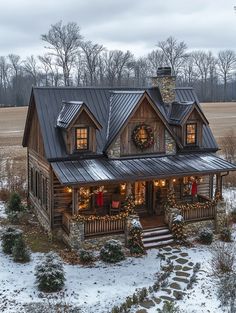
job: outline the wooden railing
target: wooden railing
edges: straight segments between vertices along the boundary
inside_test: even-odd
[[[199,208],[197,208],[186,210],[182,210],[182,214],[184,218],[185,221],[191,221],[200,220],[213,219],[215,215],[215,206],[213,205],[209,205],[206,201],[206,206],[202,205],[203,204],[202,202],[200,207],[199,205]]]
[[[107,234],[112,233],[123,232],[125,229],[125,219],[119,219],[121,220],[117,220],[111,221],[113,220],[107,221],[101,220],[87,221],[85,224],[85,237],[102,234]]]
[[[64,212],[62,216],[62,224],[65,231],[69,234],[70,232],[70,223],[72,215],[66,212]]]

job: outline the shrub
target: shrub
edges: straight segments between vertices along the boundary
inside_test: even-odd
[[[15,240],[21,238],[23,233],[21,230],[13,228],[14,227],[9,227],[5,230],[4,230],[1,236],[2,242],[2,246],[3,252],[7,254],[11,254],[12,252],[13,247],[15,243]]]
[[[82,264],[88,264],[93,262],[94,260],[94,256],[92,252],[82,249],[79,252],[79,257]]]
[[[215,244],[211,251],[212,255],[211,262],[211,266],[213,273],[216,277],[223,277],[221,276],[228,273],[232,273],[234,271],[235,255],[235,248],[232,247],[232,245],[227,244],[220,242],[216,244]]]
[[[122,245],[120,241],[115,240],[111,239],[112,240],[107,241],[102,249],[101,248],[100,255],[101,259],[105,262],[111,263],[115,263],[124,260],[125,258],[124,252],[122,250]]]
[[[21,198],[19,194],[15,192],[13,192],[10,196],[10,198],[8,202],[7,209],[8,212],[20,212],[24,210],[24,207],[21,202]]]
[[[219,283],[218,286],[218,295],[222,305],[225,306],[226,306],[230,309],[229,312],[235,312],[236,302],[236,273],[230,273],[232,274],[225,275],[221,278]]]
[[[37,265],[35,269],[36,283],[40,291],[49,292],[55,292],[60,290],[63,288],[65,280],[65,275],[64,273],[63,264],[61,260],[56,253],[52,252],[48,252],[50,253],[45,254],[44,258],[41,263],[42,264]]]
[[[203,244],[211,244],[213,240],[213,233],[211,229],[205,228],[201,230],[199,234],[199,241]]]
[[[161,311],[161,309],[156,310],[158,311],[156,312],[163,313],[179,313],[181,312],[178,306],[177,308],[176,306],[173,302],[167,301],[164,304],[164,305]]]
[[[22,236],[21,236],[14,241],[14,245],[12,249],[13,260],[16,262],[20,262],[24,263],[25,262],[29,262],[30,260],[30,253],[28,249]]]
[[[23,214],[25,209],[21,202],[21,199],[19,194],[15,192],[13,193],[11,193],[10,198],[7,205],[6,211],[8,218],[11,223],[18,223]]]
[[[231,212],[231,219],[233,223],[236,223],[236,208],[233,208]]]
[[[226,228],[223,228],[220,234],[220,239],[223,241],[227,242],[231,242],[232,240],[232,233],[230,228],[228,227],[224,227]]]

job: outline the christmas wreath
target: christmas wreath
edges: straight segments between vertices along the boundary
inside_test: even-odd
[[[137,147],[142,150],[146,149],[150,147],[154,144],[154,136],[153,129],[149,126],[145,124],[142,124],[135,127],[132,133],[132,139],[136,147]]]

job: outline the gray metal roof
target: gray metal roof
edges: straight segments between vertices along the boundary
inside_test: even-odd
[[[173,123],[180,124],[183,119],[191,110],[195,102],[187,102],[187,101],[183,103],[177,102],[173,102],[170,107],[169,118],[171,123]]]
[[[65,102],[63,103],[61,111],[59,113],[57,120],[57,125],[58,127],[67,129],[70,124],[74,118],[78,113],[82,107],[83,103],[83,102],[76,101],[72,102],[72,101],[70,102]]]
[[[60,87],[38,87],[32,89],[31,101],[22,145],[27,146],[27,137],[29,133],[32,109],[35,103],[41,129],[46,157],[50,161],[61,159],[70,159],[74,157],[67,154],[65,144],[59,127],[56,127],[58,121],[60,126],[60,127],[68,125],[72,117],[73,113],[78,112],[80,106],[86,104],[88,109],[102,128],[96,132],[97,154],[102,155],[104,150],[116,135],[124,124],[134,107],[138,102],[144,92],[148,94],[159,112],[171,133],[169,125],[168,112],[167,106],[163,102],[158,88],[139,89],[103,88],[92,88],[88,87],[82,88]],[[180,101],[194,101],[198,103],[195,92],[190,88],[175,88],[176,99]],[[210,146],[217,150],[217,146],[210,129],[203,134],[209,136],[202,141],[206,144],[206,150]],[[62,113],[62,103],[73,103],[66,107],[65,111]],[[61,111],[61,118],[58,120],[58,116]]]
[[[111,93],[110,102],[110,110],[108,123],[107,134],[107,140],[106,145],[104,149],[109,146],[119,132],[120,131],[130,115],[143,95],[145,91],[143,90],[137,90],[139,91],[133,90],[135,91],[115,91]],[[121,115],[121,111],[122,109],[122,113]]]
[[[188,101],[197,102],[195,103],[199,104],[199,101],[197,96],[193,88],[191,87],[177,87],[176,89],[175,87],[175,91],[176,99],[174,99],[178,102],[183,102]]]
[[[54,171],[61,184],[65,185],[82,184],[101,184],[122,181],[148,180],[191,175],[200,175],[232,170],[236,170],[236,166],[220,158],[213,154],[191,154],[193,153],[170,156],[146,158],[126,159],[121,159],[117,160],[104,158],[70,161],[63,161],[51,163]]]

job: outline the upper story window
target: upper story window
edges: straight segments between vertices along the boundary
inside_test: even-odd
[[[197,124],[195,123],[188,123],[186,126],[186,144],[189,145],[196,145],[197,141]]]
[[[75,137],[76,150],[88,150],[89,146],[89,128],[87,127],[79,127],[77,128],[76,129],[76,139]]]

